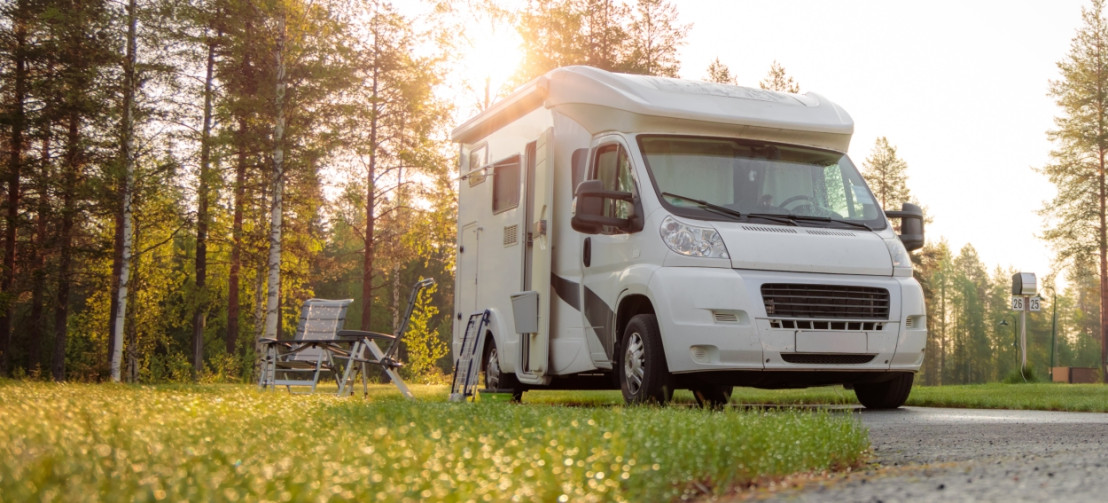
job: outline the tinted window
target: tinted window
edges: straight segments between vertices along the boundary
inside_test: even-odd
[[[493,212],[496,213],[517,207],[519,203],[521,190],[520,177],[520,157],[519,155],[498,162],[493,167]]]

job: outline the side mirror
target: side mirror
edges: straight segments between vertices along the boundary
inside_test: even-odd
[[[604,215],[605,203],[611,200],[618,200],[632,202],[636,207],[636,213],[639,213],[637,203],[632,193],[606,190],[600,180],[587,180],[578,185],[575,196],[574,209],[571,224],[575,231],[592,234],[601,232],[604,227],[614,227],[620,230],[633,231],[634,222],[638,217],[624,218],[618,218]]]
[[[924,244],[924,222],[922,209],[918,206],[910,203],[904,203],[900,211],[886,211],[886,216],[890,218],[901,218],[901,231],[899,237],[908,252],[922,248]]]

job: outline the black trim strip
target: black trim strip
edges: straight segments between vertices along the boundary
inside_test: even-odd
[[[585,301],[582,305],[580,284],[551,273],[551,286],[558,297],[576,310],[583,311],[586,320],[596,333],[604,348],[607,356],[610,360],[613,354],[615,342],[614,311],[605,303],[601,297],[588,287],[584,288]]]
[[[604,347],[607,356],[610,360],[613,353],[615,341],[614,338],[614,312],[596,293],[586,286],[584,289],[585,298],[584,313],[586,319],[593,328]]]
[[[575,309],[581,311],[581,306],[579,290],[580,284],[566,279],[551,273],[551,285],[558,297]]]

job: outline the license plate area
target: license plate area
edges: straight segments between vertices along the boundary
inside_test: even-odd
[[[795,336],[795,344],[796,352],[809,353],[851,353],[855,354],[868,353],[868,333],[862,332],[805,331],[796,331]]]

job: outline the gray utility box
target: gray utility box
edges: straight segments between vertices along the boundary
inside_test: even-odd
[[[534,333],[538,333],[538,300],[539,294],[535,291],[523,291],[511,295],[511,301],[516,332],[520,334]]]
[[[1037,292],[1037,281],[1034,273],[1022,272],[1012,275],[1012,295],[1023,296],[1034,296]]]

